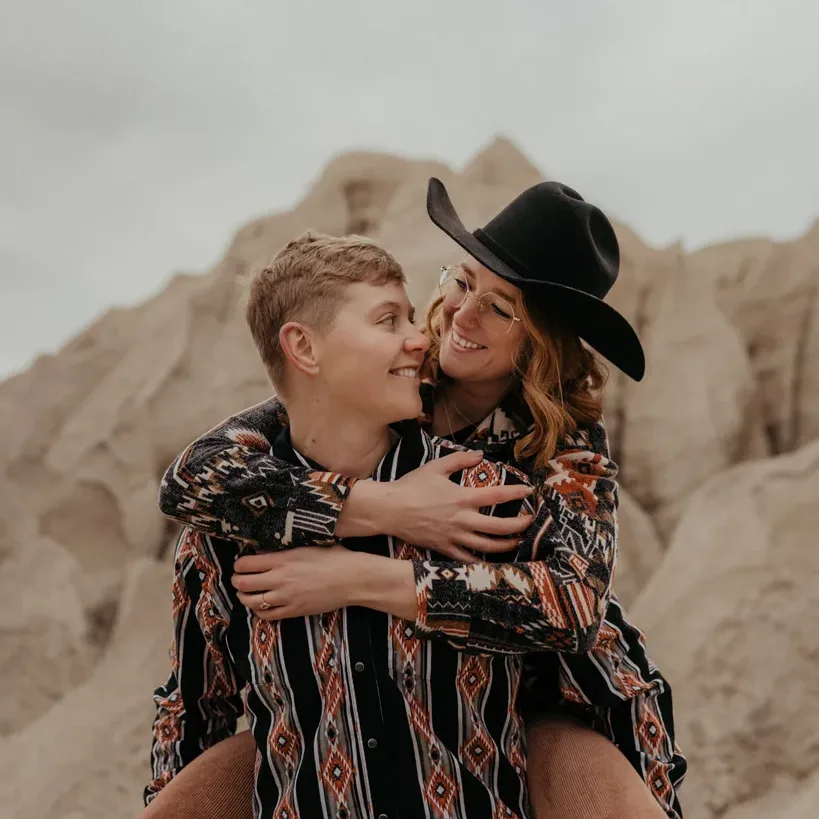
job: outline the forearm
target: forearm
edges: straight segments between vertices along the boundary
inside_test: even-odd
[[[399,560],[359,552],[349,553],[349,565],[337,581],[346,587],[346,605],[358,605],[387,613],[414,622],[418,637],[441,639],[458,650],[490,654],[522,654],[538,651],[585,653],[593,644],[601,623],[607,584],[592,576],[563,582],[571,553],[556,558],[555,549],[546,559],[517,563],[465,563],[437,560]]]
[[[336,523],[348,492],[356,481],[344,476],[293,465],[271,455],[271,443],[287,421],[280,406],[274,399],[231,417],[188,446],[166,471],[159,493],[159,505],[163,514],[194,529],[232,541],[239,545],[274,550],[329,543],[334,540]]]
[[[154,700],[157,710],[152,729],[151,760],[152,778],[143,791],[143,800],[146,805],[191,761],[199,754],[199,745],[196,733],[196,718],[189,721],[181,691],[174,672],[166,684],[154,692]]]
[[[170,656],[172,670],[166,683],[154,692],[155,715],[151,753],[152,778],[144,790],[143,797],[147,805],[168,782],[207,748],[234,733],[242,705],[234,676],[229,669],[224,648],[219,639],[230,623],[225,615],[215,615],[214,607],[201,605],[202,578],[208,569],[196,560],[189,537],[183,536],[177,545],[174,564],[174,622],[172,646]],[[211,613],[207,628],[203,628],[199,618],[204,610]]]
[[[350,590],[349,605],[357,605],[383,612],[410,621],[415,621],[417,614],[417,598],[413,565],[411,561],[395,559],[362,553],[350,553],[354,560],[350,577]]]
[[[396,534],[391,531],[390,520],[395,518],[390,511],[396,508],[397,494],[392,484],[368,479],[356,481],[349,489],[343,504],[335,526],[335,536],[339,538],[366,537],[382,534]]]
[[[490,593],[474,591],[465,596],[461,587],[434,588],[437,581],[430,578],[451,574],[454,583],[466,582],[467,573],[479,572],[483,575],[495,568],[489,564],[463,564],[437,562],[430,574],[431,562],[400,560],[362,553],[350,553],[349,571],[338,581],[346,586],[346,604],[364,607],[390,614],[415,624],[417,637],[440,639],[459,650],[489,654],[523,654],[533,651],[553,650],[586,651],[597,633],[594,626],[556,625],[546,622],[541,602],[521,603],[519,597],[514,603],[492,598]]]
[[[243,448],[236,447],[218,453],[204,468],[205,480],[179,482],[176,475],[166,475],[160,498],[160,507],[163,514],[196,530],[235,542],[238,546],[278,551],[283,549],[323,545],[334,542],[336,523],[348,491],[356,481],[334,473],[318,472],[302,467],[290,467],[285,471],[274,471],[269,457],[254,455]]]
[[[465,564],[446,561],[424,561],[414,562],[417,601],[416,636],[442,638],[460,650],[490,654],[520,654],[549,651],[583,654],[591,649],[602,622],[601,601],[593,584],[581,582],[560,583],[547,562],[494,564],[486,563]]]
[[[191,708],[186,708],[183,703],[181,691],[177,688],[173,693],[173,699],[169,699],[162,688],[156,692],[155,699],[159,706],[153,727],[153,738],[151,748],[151,779],[143,791],[143,803],[148,805],[168,783],[185,767],[210,747],[236,733],[237,715],[241,710],[241,704],[237,697],[221,700],[202,700],[202,707],[216,715],[205,722],[198,711],[200,703],[194,703]]]

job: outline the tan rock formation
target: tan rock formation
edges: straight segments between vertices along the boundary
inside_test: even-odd
[[[354,231],[371,234],[396,254],[408,272],[410,297],[422,308],[434,292],[440,266],[458,260],[461,250],[429,222],[424,208],[428,176],[443,178],[468,228],[480,226],[541,173],[509,142],[501,138],[486,146],[459,174],[443,165],[376,154],[347,154],[332,161],[292,211],[258,218],[239,230],[222,260],[203,276],[176,275],[161,293],[136,308],[110,310],[64,347],[0,386],[0,652],[5,696],[0,716],[0,765],[14,786],[8,792],[13,816],[133,817],[145,779],[152,690],[165,677],[170,595],[168,569],[149,560],[168,553],[175,533],[155,508],[157,481],[171,459],[188,441],[227,415],[264,398],[270,390],[243,320],[248,275],[291,237],[308,228],[339,234]],[[684,747],[692,757],[692,778],[683,793],[687,819],[709,819],[723,811],[786,805],[772,795],[819,771],[811,720],[819,654],[810,630],[817,500],[815,444],[779,460],[730,469],[738,461],[789,450],[819,438],[819,223],[797,242],[746,241],[715,246],[687,256],[681,247],[649,248],[630,228],[617,224],[623,266],[610,300],[638,327],[647,349],[649,374],[639,386],[613,370],[605,402],[613,454],[622,467],[621,548],[616,586],[674,683]],[[50,779],[31,789],[25,771],[48,770]]]
[[[797,361],[795,380],[795,420],[793,426],[796,445],[801,445],[819,437],[819,275],[816,271],[819,257],[819,219],[801,242],[802,252],[810,259],[814,272],[812,290],[803,320],[803,331],[796,351]]]
[[[643,334],[648,371],[643,382],[626,387],[621,435],[621,476],[625,484],[656,521],[662,536],[669,535],[690,494],[717,472],[735,461],[741,446],[741,435],[746,427],[746,409],[754,390],[753,374],[739,335],[715,303],[713,294],[687,273],[683,256],[679,252],[676,269],[657,285],[654,306]]]
[[[706,248],[692,255],[689,262],[692,275],[717,288],[718,301],[740,333],[753,363],[764,427],[772,454],[784,452],[810,440],[819,432],[819,369],[811,355],[819,352],[812,328],[816,322],[817,291],[819,287],[819,221],[796,242],[776,243],[760,239],[726,243]]]
[[[519,192],[544,180],[541,171],[532,164],[508,138],[497,137],[481,150],[467,163],[462,172],[461,177],[467,185],[509,188]]]
[[[79,590],[82,577],[78,561],[63,547],[45,537],[38,537],[31,532],[24,547],[17,547],[8,553],[0,565],[0,662],[3,696],[0,700],[0,735],[8,734],[25,726],[48,708],[66,691],[80,683],[90,674],[98,655]]]
[[[674,687],[681,743],[689,755],[691,772],[685,795],[689,815],[701,819],[720,816],[730,807],[763,796],[782,773],[798,781],[819,770],[819,711],[812,705],[819,696],[819,637],[814,623],[819,597],[819,552],[816,548],[819,525],[819,440],[789,455],[735,466],[707,482],[692,498],[663,562],[632,609],[636,620],[645,628],[656,658]]]
[[[665,249],[656,249],[648,246],[627,226],[614,223],[620,249],[620,274],[607,299],[635,328],[640,338],[644,337],[652,317],[656,312],[658,294],[662,291],[662,285],[678,270],[681,249],[675,246]],[[626,456],[623,447],[623,442],[626,395],[634,383],[616,368],[610,367],[605,394],[605,409],[612,456],[622,465]]]
[[[781,819],[815,819],[819,805],[819,775],[814,775],[803,787],[799,788],[797,797],[781,816]],[[765,815],[760,812],[758,819],[764,819]]]
[[[619,600],[628,608],[632,606],[641,591],[659,567],[664,555],[662,543],[652,520],[631,495],[622,486],[620,492],[618,553],[616,575],[614,586]]]
[[[172,566],[143,559],[129,566],[119,613],[110,647],[91,677],[24,730],[0,741],[0,763],[4,771],[3,817],[7,819],[54,816],[72,816],[87,819],[129,819],[139,814],[141,791],[149,779],[150,726],[153,716],[152,691],[168,677],[167,652],[171,637],[169,608]]]

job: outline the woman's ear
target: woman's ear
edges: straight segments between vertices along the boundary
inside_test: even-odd
[[[283,352],[290,364],[298,370],[308,375],[315,376],[320,371],[316,351],[316,340],[311,333],[310,329],[297,322],[288,322],[279,330],[279,339]]]

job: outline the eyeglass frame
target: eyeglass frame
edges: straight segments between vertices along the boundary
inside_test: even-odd
[[[519,322],[523,320],[516,315],[514,305],[507,299],[503,296],[496,294],[492,294],[509,304],[512,314],[508,328],[503,331],[494,331],[486,327],[480,321],[482,302],[485,296],[490,295],[486,293],[476,297],[478,309],[477,314],[478,320],[487,332],[497,335],[503,335],[509,333],[514,326],[515,322]],[[442,290],[443,281],[445,276],[448,275],[448,271],[460,269],[459,265],[454,265],[450,264],[441,266],[438,287],[442,299],[445,303],[447,299]],[[463,306],[470,297],[476,295],[469,284],[468,279],[464,278],[464,282],[466,286],[466,290],[463,295],[463,299],[457,304],[452,306],[456,308]]]

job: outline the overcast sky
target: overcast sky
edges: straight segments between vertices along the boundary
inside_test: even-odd
[[[496,133],[511,137],[545,172],[578,188],[657,245],[682,239],[689,248],[726,237],[762,233],[788,239],[804,231],[819,214],[819,5],[815,0],[536,0],[324,0],[143,0],[5,0],[0,6],[0,378],[59,345],[109,305],[133,303],[156,291],[174,271],[204,270],[218,258],[236,227],[251,217],[293,205],[333,153],[369,147],[461,165]]]

